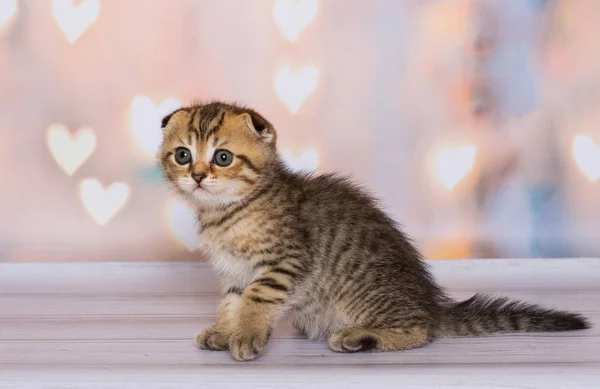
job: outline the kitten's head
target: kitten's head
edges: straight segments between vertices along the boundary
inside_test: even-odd
[[[196,105],[179,109],[164,118],[162,124],[164,139],[158,156],[161,167],[168,181],[176,191],[202,206],[209,207],[218,207],[240,200],[252,192],[264,183],[277,160],[276,143],[276,134],[272,125],[258,113],[250,109],[218,102]]]

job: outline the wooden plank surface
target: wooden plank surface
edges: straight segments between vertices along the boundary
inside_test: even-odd
[[[440,282],[457,298],[466,298],[476,292],[491,292],[553,307],[579,311],[590,318],[594,326],[591,330],[562,334],[519,334],[467,339],[441,339],[424,348],[401,352],[344,355],[330,352],[325,343],[311,342],[299,337],[287,318],[281,322],[261,358],[249,363],[234,362],[226,352],[199,351],[191,340],[199,330],[215,321],[218,282],[211,269],[203,263],[154,263],[20,264],[0,263],[0,387],[112,388],[173,387],[344,387],[352,383],[365,387],[534,388],[600,387],[600,259],[581,259],[445,261],[431,261],[432,271]]]

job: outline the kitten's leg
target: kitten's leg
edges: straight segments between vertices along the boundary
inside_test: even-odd
[[[221,301],[218,310],[218,321],[216,325],[207,328],[200,333],[196,338],[196,344],[201,348],[207,350],[227,350],[229,347],[229,341],[233,329],[234,321],[240,302],[241,289],[231,288],[226,293],[224,297]]]
[[[239,361],[251,360],[257,357],[267,343],[276,320],[281,314],[293,290],[296,273],[281,266],[271,269],[259,275],[244,291],[241,296],[237,318],[232,335],[229,342],[229,347],[233,358]]]
[[[342,352],[375,351],[385,351],[404,350],[419,347],[428,343],[431,339],[429,329],[424,325],[418,325],[407,328],[371,329],[359,327],[349,327],[343,328],[335,332],[329,339],[329,346],[333,351]]]

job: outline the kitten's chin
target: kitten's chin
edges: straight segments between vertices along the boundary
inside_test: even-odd
[[[188,192],[189,196],[197,203],[200,205],[215,205],[218,201],[218,197],[203,188],[198,187],[193,190]]]
[[[217,185],[206,185],[198,186],[196,182],[183,181],[177,183],[177,186],[187,199],[202,209],[216,209],[226,207],[232,204],[240,201],[252,191],[253,189],[235,182],[230,182],[227,186]]]

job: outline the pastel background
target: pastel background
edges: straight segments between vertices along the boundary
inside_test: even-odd
[[[413,237],[428,258],[572,257],[600,255],[600,24],[599,0],[217,0],[0,0],[0,261],[154,261],[203,259],[189,250],[194,246],[194,221],[186,208],[171,195],[158,176],[153,157],[160,140],[160,119],[166,113],[193,100],[224,99],[248,103],[271,120],[278,131],[282,155],[293,168],[350,174],[377,194],[385,208]]]

